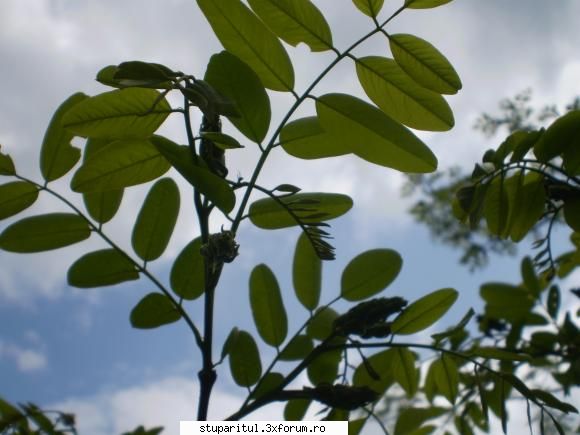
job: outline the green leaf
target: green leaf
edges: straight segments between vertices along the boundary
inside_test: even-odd
[[[25,253],[39,252],[63,247],[77,243],[88,238],[91,234],[91,230],[86,220],[76,214],[62,213],[52,213],[28,217],[14,223],[7,227],[0,235],[0,249],[12,252]]]
[[[334,350],[332,351],[325,352],[314,358],[314,360],[307,366],[307,373],[309,381],[315,386],[324,383],[334,384],[336,378],[338,373],[341,357],[341,350]]]
[[[364,418],[360,418],[355,420],[350,420],[348,423],[348,435],[359,435],[364,426],[368,419]]]
[[[370,17],[376,17],[380,11],[383,6],[384,0],[353,0],[353,2],[358,9],[366,15]]]
[[[300,193],[290,196],[279,198],[279,201],[289,206],[294,205],[304,206],[309,209],[305,212],[295,212],[304,222],[308,223],[314,219],[307,218],[315,210],[315,214],[325,214],[322,216],[317,216],[314,220],[315,222],[326,221],[339,217],[349,211],[353,204],[351,199],[347,195],[332,193]],[[279,202],[269,197],[258,200],[251,204],[249,211],[249,217],[253,224],[260,228],[267,229],[280,229],[298,225],[298,223]]]
[[[301,360],[305,358],[314,348],[313,341],[311,338],[305,335],[297,335],[289,341],[280,354],[279,359],[283,361],[290,361]]]
[[[125,256],[120,252],[114,249],[105,249],[96,251],[86,254],[79,259],[69,268],[67,276],[69,285],[81,288],[88,288],[108,286],[118,284],[127,281],[139,279],[139,272],[133,263]]]
[[[62,120],[65,113],[78,104],[89,97],[82,93],[75,93],[61,104],[54,113],[45,134],[41,148],[40,155],[40,167],[42,175],[45,181],[49,182],[59,178],[64,175],[77,163],[80,158],[80,150],[70,144],[75,135],[64,129],[62,125]]]
[[[359,255],[349,262],[342,273],[341,282],[341,297],[350,301],[359,301],[370,297],[380,292],[392,283],[398,275],[402,266],[402,258],[396,251],[388,249],[373,249],[365,252]]]
[[[536,173],[529,173],[524,177],[522,187],[518,189],[514,201],[509,207],[514,210],[510,213],[509,225],[510,237],[514,242],[519,242],[524,238],[540,219],[544,213],[546,196],[543,176]]]
[[[452,336],[458,333],[464,329],[471,319],[475,314],[474,308],[470,308],[469,310],[457,325],[447,329],[445,332],[431,335],[431,336],[437,343],[444,339]]]
[[[408,349],[399,347],[392,349],[393,353],[393,365],[392,372],[394,380],[400,385],[407,394],[407,398],[412,398],[417,392],[419,377],[419,373],[415,366],[415,362],[416,358],[415,354]]]
[[[111,81],[123,87],[135,86],[149,88],[166,89],[170,89],[172,85],[171,79],[177,77],[178,73],[161,64],[138,61],[128,61],[118,65],[113,72]]]
[[[547,304],[547,309],[549,314],[553,319],[557,319],[560,306],[561,299],[559,287],[555,285],[552,285],[548,293]]]
[[[381,395],[394,383],[393,374],[394,359],[395,357],[394,349],[387,349],[373,355],[362,362],[355,370],[353,377],[353,384],[357,386],[361,386],[365,385]]]
[[[321,307],[313,315],[307,325],[307,335],[318,340],[323,340],[330,336],[333,331],[333,322],[338,317],[338,313],[330,307]]]
[[[251,396],[253,399],[257,399],[266,394],[271,392],[281,385],[285,378],[281,373],[275,372],[267,372],[264,376],[260,383],[258,384],[256,389],[252,392]]]
[[[229,98],[223,95],[207,82],[203,80],[198,80],[186,84],[185,88],[180,89],[182,93],[192,105],[197,106],[203,114],[212,119],[219,115],[235,118],[239,118],[240,114],[234,102]]]
[[[423,130],[438,131],[445,131],[451,129],[454,125],[454,119],[451,109],[443,97],[437,93],[422,87],[409,77],[393,59],[383,58],[376,55],[357,59],[356,64],[356,69],[359,80],[365,92],[369,97],[382,111],[396,120],[412,128]]]
[[[229,135],[217,132],[201,132],[201,137],[210,140],[214,145],[223,150],[244,148],[236,139]]]
[[[558,156],[564,156],[564,166],[575,174],[578,168],[578,163],[576,158],[569,158],[577,156],[574,150],[580,147],[580,110],[573,110],[557,119],[548,127],[543,135],[534,147],[534,153],[539,161],[546,162]]]
[[[488,283],[481,286],[480,293],[481,297],[486,303],[486,313],[491,317],[513,321],[522,321],[529,313],[534,303],[534,298],[530,295],[526,289],[500,283]]]
[[[281,345],[287,336],[287,318],[281,295],[280,289],[276,278],[272,271],[264,264],[260,264],[253,269],[250,278],[250,303],[255,324],[260,335],[267,344],[277,347]]]
[[[130,316],[131,325],[135,328],[144,329],[149,329],[156,328],[160,326],[176,322],[181,318],[181,314],[166,295],[159,293],[149,293],[132,309]]]
[[[292,46],[296,46],[300,43],[304,43],[310,47],[312,52],[324,51],[332,49],[332,37],[330,28],[323,15],[313,3],[309,0],[249,0],[250,7],[276,35]]]
[[[475,347],[469,351],[470,356],[471,355],[480,357],[488,359],[492,359],[510,361],[526,361],[530,360],[530,356],[526,354],[520,354],[492,347]]]
[[[280,140],[282,148],[289,154],[295,157],[303,159],[315,159],[339,156],[352,153],[350,149],[346,143],[331,135],[322,128],[317,117],[313,116],[295,120],[285,125],[280,133]]]
[[[232,189],[224,179],[214,174],[204,166],[202,164],[201,159],[194,159],[188,147],[178,145],[164,137],[158,136],[153,136],[151,141],[159,151],[176,170],[193,186],[209,199],[223,212],[227,214],[232,210],[235,204],[235,195]]]
[[[267,134],[271,118],[271,111],[269,98],[260,79],[249,66],[233,54],[224,51],[218,54],[213,55],[210,59],[204,79],[221,94],[225,96],[235,103],[239,117],[228,116],[228,118],[241,133],[254,142],[261,143]]]
[[[0,220],[14,215],[28,208],[35,202],[38,197],[38,188],[34,185],[30,183],[22,181],[15,181],[0,185]]]
[[[260,78],[265,87],[279,91],[288,91],[294,88],[294,72],[289,56],[280,42],[272,32],[239,0],[224,0],[217,2],[213,0],[197,0],[198,5],[204,14],[216,35],[226,50],[238,57],[252,68]]]
[[[143,204],[136,221],[132,235],[132,245],[135,251],[140,258],[145,261],[151,261],[160,257],[166,249],[174,229],[177,220],[180,204],[179,190],[175,182],[170,178],[164,178],[157,181],[150,190]]]
[[[418,408],[413,407],[404,409],[400,412],[395,426],[394,435],[399,435],[414,434],[414,431],[427,421],[438,417],[449,411],[445,408],[432,406],[428,408]]]
[[[508,228],[509,208],[509,200],[507,183],[501,176],[493,179],[489,185],[484,201],[484,208],[483,213],[487,223],[487,228],[491,234],[500,237],[504,237],[506,229]]]
[[[170,166],[166,160],[153,145],[150,141],[141,139],[127,139],[112,142],[88,158],[76,172],[71,182],[71,187],[74,191],[83,193],[100,192],[116,190],[150,181],[166,173]]]
[[[136,138],[141,139],[150,137],[159,127],[169,115],[171,108],[165,98],[161,97],[160,93],[152,89],[134,88],[126,88],[107,92],[88,98],[72,107],[62,118],[62,125],[79,136],[109,139],[117,139]]]
[[[535,295],[539,295],[542,291],[544,287],[540,282],[535,272],[533,263],[530,257],[526,257],[522,260],[521,267],[521,272],[524,284],[527,289],[531,294]]]
[[[446,355],[443,355],[433,363],[432,367],[435,384],[438,392],[442,394],[452,405],[454,404],[458,394],[459,374],[457,366],[453,359]]]
[[[437,7],[448,3],[453,0],[405,0],[405,7],[412,9],[424,9]]]
[[[232,376],[236,384],[245,387],[249,387],[258,382],[262,373],[262,368],[258,348],[254,340],[250,334],[243,330],[236,330],[235,334],[233,335],[229,350],[229,363]]]
[[[10,156],[6,154],[4,154],[0,151],[0,175],[13,175],[16,173],[14,165],[12,160]],[[0,150],[1,150],[1,144],[0,146]]]
[[[293,286],[297,297],[301,304],[308,310],[313,311],[319,304],[321,290],[322,272],[322,262],[314,250],[307,236],[302,232],[298,239],[295,250],[293,261]]]
[[[284,419],[287,421],[301,421],[306,413],[311,402],[311,400],[307,399],[290,399],[286,404],[284,410]]]
[[[580,231],[580,198],[567,198],[564,202],[564,216],[565,220],[569,227],[576,231]]]
[[[205,282],[204,258],[200,252],[202,244],[202,239],[198,237],[185,246],[174,262],[170,274],[170,284],[172,289],[176,295],[187,300],[193,300],[204,294]]]
[[[410,131],[373,106],[353,96],[342,94],[327,94],[317,99],[316,108],[322,128],[342,143],[349,143],[352,152],[358,156],[370,162],[405,172],[415,172],[419,173],[432,172],[437,168],[437,159],[428,147]]]
[[[532,389],[531,391],[536,398],[542,401],[545,405],[559,410],[565,413],[578,413],[578,410],[574,406],[567,403],[561,401],[554,396],[550,393],[546,391],[538,389]]]
[[[418,83],[424,87],[438,93],[447,94],[455,94],[463,87],[460,78],[447,58],[428,42],[418,37],[408,34],[396,34],[389,37],[390,47],[394,58],[398,65],[412,78]]]
[[[83,200],[86,208],[90,216],[99,223],[103,224],[111,220],[117,212],[120,206],[124,193],[124,189],[119,189],[102,192],[83,193]],[[103,139],[96,139],[88,138],[83,157],[85,162],[90,157],[108,145],[111,141]]]
[[[450,288],[445,288],[433,292],[421,298],[410,305],[394,320],[392,327],[393,334],[404,335],[412,334],[426,329],[440,319],[456,301],[458,297],[458,292]]]

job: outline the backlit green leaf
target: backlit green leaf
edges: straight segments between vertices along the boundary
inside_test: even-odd
[[[575,231],[580,231],[580,198],[573,197],[571,198],[567,198],[564,202],[564,217],[567,224]]]
[[[80,150],[70,144],[74,134],[67,130],[62,125],[62,119],[66,112],[79,103],[87,99],[89,97],[82,93],[76,93],[63,102],[57,109],[53,115],[45,134],[41,148],[40,155],[40,167],[42,175],[45,181],[49,182],[59,178],[64,175],[77,163],[80,158]]]
[[[475,314],[475,312],[471,307],[463,318],[462,318],[458,324],[448,329],[444,332],[431,335],[432,338],[437,342],[442,340],[453,336],[461,332],[469,322]]]
[[[340,350],[332,350],[334,351],[325,352],[316,357],[307,367],[307,372],[308,378],[313,385],[324,383],[334,384],[336,378],[338,373],[341,358],[341,354]]]
[[[511,210],[509,221],[510,238],[515,242],[521,241],[529,232],[541,218],[545,209],[545,200],[546,196],[543,175],[535,173],[528,173],[523,178],[523,183],[517,191],[513,203],[509,205]]]
[[[312,400],[306,399],[290,399],[286,404],[284,411],[284,419],[288,421],[299,421],[303,419],[310,404]]]
[[[303,360],[314,348],[313,341],[311,338],[305,335],[299,335],[290,340],[290,341],[284,348],[280,354],[278,359],[285,361]]]
[[[402,258],[396,251],[388,249],[376,249],[367,251],[359,255],[349,262],[342,273],[341,282],[341,296],[345,299],[351,301],[357,301],[366,299],[380,292],[393,282],[400,272],[402,265]]]
[[[547,303],[547,307],[549,315],[554,319],[558,319],[558,313],[560,306],[561,299],[559,287],[555,285],[552,285],[548,293]]]
[[[352,152],[358,156],[370,162],[402,171],[422,173],[435,171],[437,164],[437,159],[428,147],[411,132],[375,107],[357,98],[343,94],[327,94],[317,99],[316,108],[320,123],[323,129],[343,143],[348,143]]]
[[[144,183],[160,177],[169,169],[170,165],[150,141],[141,139],[127,139],[112,142],[88,158],[76,172],[71,182],[71,187],[74,191],[84,193],[110,191]]]
[[[382,395],[394,382],[393,375],[393,369],[395,354],[392,349],[387,349],[368,357],[365,361],[361,362],[355,370],[353,377],[353,384],[357,386],[367,386],[376,392]]]
[[[232,336],[232,340],[229,349],[229,363],[232,376],[236,384],[245,387],[251,386],[258,382],[262,373],[262,368],[258,348],[254,340],[250,334],[243,330],[238,330]]]
[[[281,385],[285,378],[281,373],[275,372],[267,372],[264,376],[260,383],[252,393],[251,396],[252,398],[256,399],[266,394],[271,392]]]
[[[514,321],[521,321],[528,315],[530,310],[534,303],[534,299],[526,289],[505,284],[499,283],[487,283],[481,286],[480,293],[481,297],[486,303],[486,314],[494,318],[503,319]]]
[[[196,299],[204,293],[205,282],[204,258],[200,252],[202,241],[199,237],[189,243],[176,258],[171,269],[170,280],[171,287],[175,294],[185,299],[190,300]]]
[[[75,214],[63,213],[52,213],[28,217],[14,223],[7,227],[0,235],[0,249],[12,252],[25,253],[38,252],[55,249],[74,244],[86,239],[90,236],[91,230],[87,222],[82,218]]]
[[[250,278],[250,303],[254,320],[258,331],[263,340],[268,344],[276,347],[280,346],[285,339],[287,334],[287,318],[281,295],[280,289],[276,278],[272,271],[264,264],[260,264],[253,269]]]
[[[476,356],[488,359],[493,359],[511,361],[525,361],[530,359],[530,356],[525,354],[520,354],[492,347],[474,347],[470,352],[470,354]]]
[[[551,393],[543,390],[537,389],[532,389],[531,391],[535,397],[543,402],[548,406],[559,410],[566,413],[578,413],[578,410],[574,406],[559,400]]]
[[[35,202],[38,197],[38,188],[30,183],[22,181],[15,181],[0,185],[0,220],[14,215],[28,208]]]
[[[325,340],[333,331],[333,322],[338,317],[338,313],[330,307],[320,307],[314,314],[307,326],[307,335],[318,340]]]
[[[539,295],[543,289],[544,286],[541,284],[535,272],[533,263],[530,257],[526,257],[522,260],[521,267],[521,272],[524,284],[527,289],[531,294],[535,295]]]
[[[146,138],[152,135],[169,115],[171,108],[165,98],[161,98],[161,94],[155,90],[139,88],[128,88],[107,92],[88,98],[72,107],[62,118],[62,125],[79,136],[112,139],[139,138]]]
[[[349,420],[348,423],[348,435],[359,435],[364,426],[368,419],[364,418],[358,418],[360,419],[353,420]]]
[[[369,56],[357,60],[356,69],[359,80],[365,92],[369,97],[382,111],[396,120],[412,128],[423,130],[438,131],[446,131],[453,127],[454,123],[453,115],[449,106],[442,96],[419,85],[408,76],[394,60],[375,56]]]
[[[139,272],[133,263],[120,252],[114,249],[105,249],[86,254],[79,259],[69,268],[67,277],[69,285],[81,288],[87,288],[108,286],[118,284],[126,281],[139,279]]]
[[[296,295],[301,304],[307,309],[311,311],[315,309],[319,303],[321,289],[322,271],[322,261],[316,254],[307,236],[302,232],[298,239],[295,250],[293,262],[293,284]]]
[[[534,146],[534,153],[539,161],[546,162],[558,156],[564,156],[564,166],[576,173],[578,166],[578,162],[576,158],[565,158],[575,156],[575,151],[580,145],[580,110],[574,110],[558,118],[548,127],[543,135]],[[572,152],[572,154],[567,153]]]
[[[295,46],[300,43],[304,43],[308,45],[313,52],[324,51],[332,49],[332,37],[330,28],[323,15],[313,3],[309,0],[249,0],[249,3],[254,12],[262,19],[275,34],[290,45]]]
[[[312,116],[295,120],[285,125],[280,134],[280,141],[283,149],[290,155],[303,159],[314,159],[338,156],[352,153],[346,143],[342,142],[335,137],[323,130],[317,117]]]
[[[440,319],[456,301],[458,297],[458,292],[450,288],[445,288],[433,292],[419,299],[408,306],[394,321],[392,327],[393,334],[404,335],[412,334],[426,329]]]
[[[201,136],[205,139],[209,140],[216,146],[223,150],[231,149],[244,148],[234,137],[221,133],[217,132],[201,132]]]
[[[458,392],[459,376],[457,365],[453,359],[446,355],[442,355],[439,359],[434,362],[432,366],[433,374],[437,390],[441,394],[453,405],[457,397]]]
[[[416,355],[408,349],[404,348],[393,348],[393,367],[392,372],[394,380],[400,385],[407,394],[407,397],[411,398],[416,394],[418,386],[419,377],[419,373],[415,366]]]
[[[505,236],[505,232],[508,226],[509,208],[508,183],[501,177],[496,177],[491,182],[485,196],[483,213],[486,221],[489,232],[493,235],[500,237]]]
[[[398,65],[411,77],[418,83],[426,88],[438,93],[449,94],[454,94],[462,88],[461,80],[447,58],[428,42],[418,37],[408,34],[396,34],[389,37],[390,47],[394,58]]]
[[[151,261],[157,259],[162,255],[166,248],[173,232],[179,211],[180,203],[179,191],[175,182],[170,178],[164,178],[157,181],[150,190],[143,204],[135,224],[132,235],[132,245],[135,251],[140,258],[145,261]]]
[[[423,408],[416,408],[414,407],[405,409],[400,412],[395,426],[394,435],[398,435],[415,434],[415,430],[419,428],[423,423],[431,419],[437,418],[449,410],[444,408],[433,406],[435,407]]]
[[[448,3],[453,0],[405,0],[405,6],[412,9],[424,9],[437,7]]]
[[[352,206],[352,200],[347,196],[342,194],[328,193],[300,193],[287,197],[279,198],[279,201],[289,206],[294,206],[307,209],[307,211],[297,211],[296,215],[300,217],[302,221],[308,223],[312,221],[316,222],[327,221],[338,217],[346,213]],[[258,200],[251,204],[249,211],[249,217],[253,224],[260,228],[267,229],[279,229],[298,225],[298,223],[286,209],[273,199],[268,197]],[[323,214],[325,215],[314,218],[307,218],[314,213],[318,215]]]
[[[190,184],[196,188],[209,199],[221,210],[225,213],[229,213],[233,208],[235,204],[235,194],[227,182],[213,173],[202,164],[201,159],[194,159],[188,147],[178,145],[166,138],[161,136],[154,136],[150,140],[167,160]]]
[[[265,87],[279,91],[288,91],[294,88],[294,72],[289,56],[276,36],[239,0],[222,0],[218,2],[211,0],[196,0],[199,6],[224,48],[248,64],[260,78]]]
[[[111,220],[117,212],[120,206],[124,193],[124,189],[119,189],[102,192],[83,193],[83,200],[86,208],[90,216],[97,222],[102,224]],[[95,139],[89,138],[86,144],[83,156],[84,161],[108,145],[111,141],[104,139]]]
[[[12,160],[10,156],[6,154],[4,154],[0,151],[0,175],[14,175],[15,173],[15,168]],[[0,146],[0,150],[1,150],[1,144]]]
[[[267,134],[271,117],[271,111],[269,98],[260,79],[249,66],[233,54],[224,51],[212,56],[208,65],[205,75],[205,80],[220,93],[234,102],[239,116],[228,118],[233,125],[249,139],[257,143],[261,143]]]
[[[353,2],[358,9],[366,15],[370,17],[376,17],[380,11],[384,3],[384,0],[353,0]]]
[[[166,295],[159,293],[149,293],[132,309],[130,316],[131,325],[135,328],[144,329],[151,329],[178,321],[181,317],[180,313]]]

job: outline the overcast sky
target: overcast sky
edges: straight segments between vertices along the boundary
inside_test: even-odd
[[[184,326],[179,324],[147,332],[130,329],[128,312],[150,287],[143,281],[126,286],[83,291],[66,286],[66,269],[80,254],[104,245],[94,239],[85,244],[44,254],[24,256],[0,252],[0,394],[11,400],[29,400],[78,412],[81,433],[101,435],[128,430],[140,423],[167,425],[167,433],[176,433],[178,419],[192,419],[199,357]],[[201,77],[210,56],[222,49],[193,0],[0,0],[0,145],[14,158],[19,172],[39,180],[38,150],[51,113],[67,97],[78,90],[92,95],[105,89],[93,80],[100,67],[128,60],[156,61]],[[438,157],[442,169],[458,163],[469,168],[480,156],[483,149],[496,145],[501,138],[485,139],[471,129],[479,113],[495,111],[499,100],[530,87],[538,104],[551,103],[561,106],[580,93],[580,36],[577,25],[580,3],[576,0],[457,0],[435,10],[407,11],[391,24],[390,33],[411,33],[429,40],[452,61],[463,81],[463,91],[448,99],[455,113],[456,127],[452,132],[420,134]],[[518,282],[517,260],[494,260],[488,270],[473,276],[457,265],[458,253],[432,244],[425,229],[416,227],[405,212],[410,204],[398,195],[403,181],[398,173],[347,157],[314,162],[292,159],[280,150],[273,154],[260,180],[266,186],[290,181],[308,191],[339,191],[353,196],[356,209],[333,224],[338,259],[325,269],[324,301],[335,296],[341,270],[356,253],[379,247],[396,248],[404,257],[403,272],[387,293],[413,298],[441,287],[454,287],[461,291],[460,302],[448,315],[451,323],[475,303],[479,284],[491,279]],[[241,257],[225,272],[218,296],[218,344],[235,324],[254,331],[248,309],[247,278],[252,267],[261,262],[269,263],[280,279],[291,319],[302,320],[307,316],[292,297],[289,263],[297,231],[264,232],[247,225],[240,230]],[[315,2],[329,20],[337,48],[344,48],[369,30],[370,22],[347,0],[319,0]],[[297,90],[303,89],[332,58],[332,54],[312,54],[302,46],[288,49],[297,73]],[[122,210],[106,231],[127,247],[133,219],[147,190],[138,187],[124,199]],[[215,394],[220,405],[211,409],[211,418],[219,418],[235,408],[244,392],[233,384],[225,366]],[[196,233],[186,210],[166,254],[152,269],[165,279],[172,258]],[[351,64],[345,62],[314,93],[334,92],[362,94]],[[248,177],[258,154],[250,148],[229,153],[234,172]],[[379,38],[363,45],[358,54],[388,55],[386,40]],[[62,206],[42,197],[29,214],[61,210]],[[185,140],[178,120],[170,120],[162,131],[176,140]],[[290,101],[282,94],[272,95],[275,117],[284,113]],[[278,406],[254,415],[255,419],[280,417]],[[384,15],[400,6],[401,1],[386,1]],[[65,192],[69,177],[54,185]],[[199,304],[192,304],[193,316],[199,320]],[[191,209],[191,201],[183,195],[184,209]]]

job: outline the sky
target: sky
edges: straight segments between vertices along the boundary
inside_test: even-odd
[[[31,400],[44,406],[77,412],[81,433],[103,435],[131,429],[140,424],[166,426],[168,433],[177,433],[178,421],[195,417],[196,376],[200,356],[182,322],[147,332],[130,328],[128,312],[151,287],[143,280],[123,286],[85,290],[66,286],[66,268],[84,253],[105,246],[94,237],[90,241],[61,250],[27,256],[0,252],[0,394],[12,401]],[[0,0],[0,145],[15,161],[18,171],[39,181],[38,150],[51,114],[64,99],[78,90],[92,95],[106,90],[93,79],[101,67],[132,59],[156,62],[202,77],[209,57],[222,49],[193,0]],[[418,133],[438,157],[441,170],[457,164],[470,168],[486,148],[497,145],[499,138],[486,139],[472,129],[480,112],[495,112],[499,100],[531,87],[536,102],[563,105],[579,94],[580,61],[577,50],[580,42],[577,26],[580,4],[577,0],[546,2],[542,0],[456,0],[437,9],[407,11],[391,23],[390,33],[412,33],[431,42],[452,61],[463,81],[463,90],[448,100],[455,113],[456,127],[447,133]],[[264,185],[297,184],[305,191],[334,191],[349,194],[355,202],[354,210],[331,224],[338,258],[324,268],[323,302],[336,296],[342,269],[358,252],[383,247],[399,250],[404,260],[403,271],[384,295],[401,295],[411,300],[443,286],[460,290],[459,302],[446,316],[448,324],[458,320],[471,306],[476,306],[479,284],[493,280],[518,282],[518,259],[493,259],[487,269],[474,275],[458,265],[459,253],[433,243],[426,229],[416,226],[407,213],[410,202],[399,195],[404,179],[399,173],[348,157],[311,161],[294,160],[280,149],[273,154],[259,180]],[[240,257],[226,270],[217,293],[217,343],[221,343],[234,325],[255,332],[249,310],[247,280],[252,267],[266,262],[277,274],[290,318],[297,327],[308,316],[292,295],[290,263],[297,230],[266,232],[247,224],[239,230]],[[336,47],[344,48],[369,30],[371,23],[346,0],[315,0],[330,22]],[[172,259],[196,234],[190,197],[184,193],[179,223],[165,255],[151,267],[163,280],[167,278]],[[137,210],[148,189],[137,186],[124,198],[120,213],[105,230],[123,246],[129,248],[129,237]],[[287,47],[296,68],[297,90],[303,89],[332,58],[331,54],[312,54],[305,46]],[[244,391],[236,386],[223,365],[210,418],[221,419],[244,398]],[[351,64],[344,62],[315,91],[316,95],[336,91],[362,95]],[[231,172],[248,177],[258,154],[250,145],[242,151],[232,151],[228,156]],[[389,55],[384,38],[365,43],[356,54]],[[65,210],[49,198],[42,197],[26,215]],[[186,140],[177,119],[170,118],[160,131],[178,141]],[[282,116],[291,100],[276,92],[271,96],[275,120]],[[281,406],[271,406],[252,415],[252,419],[273,419],[281,417]],[[68,176],[52,186],[78,202],[67,190]],[[401,1],[387,0],[383,16],[400,6]],[[199,302],[190,306],[194,320],[202,320]],[[519,252],[529,251],[530,241],[524,241]],[[568,284],[577,285],[580,279],[572,277]],[[271,349],[263,349],[268,359],[273,356]],[[0,222],[1,229],[16,219]],[[225,221],[216,220],[214,231]],[[225,131],[236,134],[226,123]],[[308,105],[302,113],[313,113]]]

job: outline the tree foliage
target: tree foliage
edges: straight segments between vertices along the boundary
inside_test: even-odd
[[[196,1],[225,50],[211,57],[203,79],[156,63],[130,61],[104,67],[96,79],[112,89],[91,97],[78,92],[57,108],[40,151],[42,181],[34,181],[18,171],[9,155],[0,153],[0,174],[10,179],[1,188],[0,218],[14,216],[30,207],[40,193],[51,195],[70,208],[69,213],[52,213],[16,220],[0,232],[0,248],[12,252],[40,252],[79,243],[90,237],[100,237],[109,247],[83,255],[68,270],[68,284],[79,287],[102,287],[140,278],[155,287],[129,313],[133,328],[149,329],[184,320],[194,337],[203,363],[199,373],[198,420],[206,420],[213,387],[222,373],[213,353],[219,348],[235,382],[249,391],[245,402],[227,419],[237,420],[274,401],[286,402],[286,418],[302,418],[312,401],[324,405],[324,419],[349,419],[353,435],[359,433],[369,419],[381,420],[381,413],[397,434],[434,432],[437,419],[452,421],[458,433],[489,430],[490,415],[495,415],[507,431],[506,403],[512,395],[522,397],[545,420],[551,420],[561,434],[561,413],[577,413],[576,409],[555,396],[543,386],[532,387],[525,370],[548,363],[555,382],[566,390],[578,384],[578,331],[570,312],[563,314],[558,286],[551,281],[579,264],[575,250],[565,259],[553,259],[550,248],[550,231],[541,243],[541,255],[522,264],[523,285],[489,283],[480,288],[486,306],[480,318],[481,336],[471,332],[472,309],[453,327],[435,334],[427,342],[418,343],[422,333],[439,321],[459,297],[456,289],[427,289],[429,293],[415,301],[378,295],[397,278],[404,260],[392,249],[372,249],[359,254],[342,270],[340,290],[331,301],[321,302],[322,262],[335,258],[329,221],[347,213],[354,203],[346,194],[303,191],[292,183],[265,187],[257,182],[270,154],[278,147],[296,157],[310,159],[352,154],[370,163],[406,173],[432,173],[437,167],[436,155],[409,128],[433,131],[449,130],[455,119],[442,94],[456,94],[462,83],[450,63],[431,43],[410,34],[388,34],[388,24],[408,9],[428,9],[446,4],[451,0],[408,0],[388,17],[380,17],[383,1],[354,1],[354,7],[370,18],[371,29],[345,50],[333,46],[331,26],[311,1]],[[544,218],[553,221],[562,209],[567,224],[576,231],[579,211],[577,146],[579,118],[576,110],[560,118],[544,131],[516,131],[476,167],[470,185],[460,187],[454,211],[457,217],[474,225],[483,219],[492,235],[518,242]],[[306,324],[297,325],[288,317],[275,273],[266,263],[255,266],[248,280],[251,311],[259,337],[235,326],[224,343],[214,343],[214,299],[223,269],[238,256],[237,234],[245,224],[267,230],[300,227],[292,268],[296,298],[310,314]],[[172,178],[164,176],[173,167],[193,193],[199,236],[191,239],[172,263],[169,283],[162,283],[147,266],[164,254],[180,210],[180,192]],[[19,409],[3,401],[0,410],[1,429],[7,433],[64,433],[70,420],[21,405]],[[149,193],[135,219],[130,250],[124,250],[107,235],[105,225],[115,216],[126,188],[152,182]],[[313,52],[331,51],[337,56],[302,90],[296,90],[293,63],[282,42],[307,45]],[[370,101],[336,91],[318,96],[315,88],[339,62],[352,61],[353,71]],[[250,175],[229,179],[228,154],[251,145],[262,151]],[[169,116],[181,116],[188,143],[184,146],[155,133]],[[359,57],[357,47],[373,37],[388,39],[391,55]],[[290,102],[283,118],[275,124],[271,119],[270,90],[288,94]],[[81,209],[49,184],[72,171],[70,193],[83,196],[85,209]],[[218,213],[230,220],[230,226],[212,234],[208,228]],[[298,119],[296,112],[308,98],[315,101],[314,113]],[[265,362],[257,339],[278,350],[272,361]],[[190,315],[192,304],[203,305],[203,327],[195,323]],[[288,386],[305,372],[311,384],[295,390]],[[234,138],[222,132],[222,122],[230,122],[242,135]],[[331,307],[340,299],[356,303],[342,314]],[[391,409],[382,407],[399,391],[407,398]],[[182,107],[171,107],[168,94],[180,95]],[[73,137],[87,139],[83,151],[71,145]],[[133,434],[155,434],[161,430],[138,427]],[[203,119],[197,132],[192,125],[193,113]],[[397,409],[394,423],[387,415]]]

